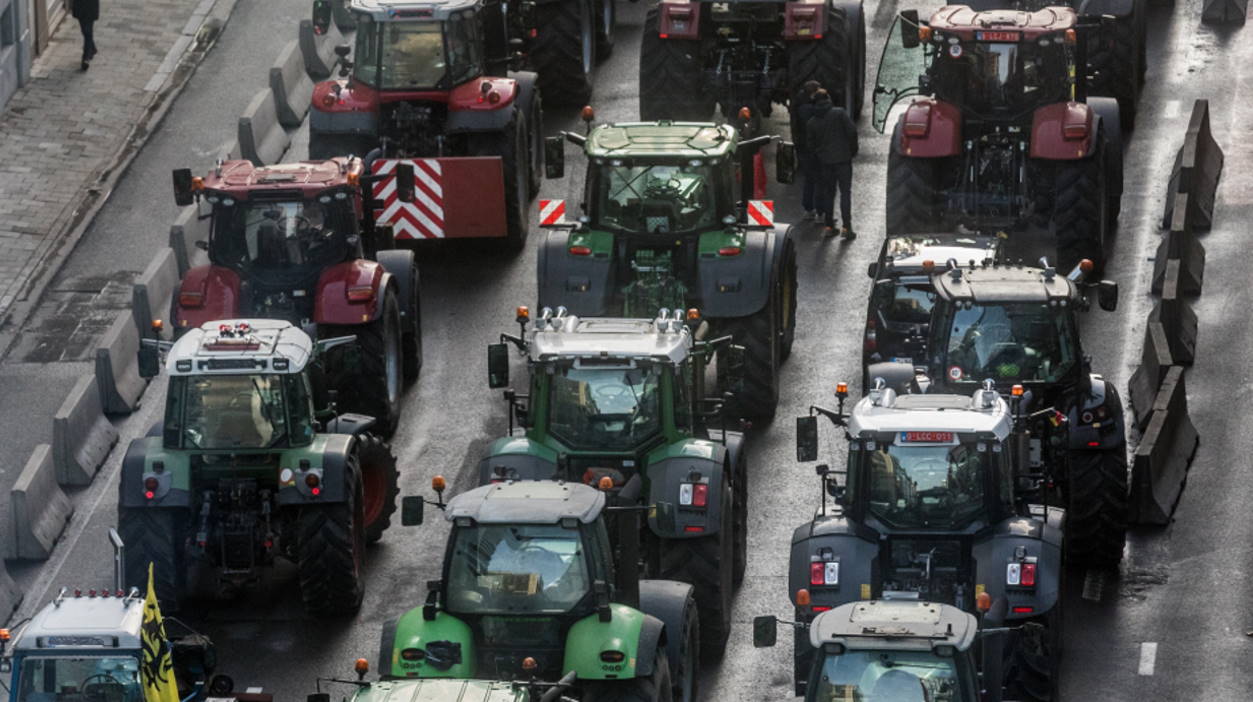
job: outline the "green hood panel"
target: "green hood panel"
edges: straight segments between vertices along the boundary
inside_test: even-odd
[[[469,678],[474,676],[474,665],[476,658],[473,635],[468,625],[459,619],[442,611],[437,612],[434,620],[428,621],[423,618],[423,607],[413,609],[401,616],[397,623],[390,665],[391,674],[397,677],[443,678]],[[401,654],[406,649],[423,649],[432,642],[448,642],[460,645],[460,662],[440,671],[425,660],[405,660]]]
[[[563,667],[564,671],[575,671],[579,679],[594,680],[634,678],[641,631],[645,615],[640,611],[621,604],[611,604],[612,617],[609,622],[602,622],[597,615],[592,615],[577,622],[572,626],[567,636]],[[601,661],[601,654],[606,651],[619,651],[626,655],[621,664]]]
[[[448,680],[403,680],[381,681],[359,690],[352,698],[353,702],[531,702],[529,694],[524,688],[516,688],[512,683],[469,680]]]

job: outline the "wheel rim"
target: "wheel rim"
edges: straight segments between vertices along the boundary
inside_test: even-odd
[[[354,579],[359,583],[362,569],[363,552],[365,546],[364,501],[360,487],[354,494],[353,524],[352,526]]]
[[[611,36],[614,24],[616,8],[615,7],[615,0],[602,0],[601,21],[601,33],[607,37]]]
[[[682,662],[683,668],[682,673],[683,681],[680,692],[682,702],[695,702],[697,681],[695,677],[697,650],[699,643],[698,638],[689,636],[684,649]]]
[[[388,403],[393,406],[399,401],[401,381],[401,343],[398,325],[394,315],[389,318],[385,354],[385,369]]]
[[[363,490],[363,516],[365,529],[371,527],[379,518],[383,510],[387,488],[384,472],[381,468],[362,462],[361,467]]]
[[[581,19],[582,49],[582,69],[585,75],[590,75],[594,62],[594,21],[591,15],[591,8],[585,3]]]

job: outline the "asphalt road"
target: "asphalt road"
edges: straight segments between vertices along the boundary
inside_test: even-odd
[[[1192,415],[1203,441],[1173,526],[1133,533],[1121,573],[1089,578],[1074,573],[1067,589],[1064,700],[1248,700],[1253,687],[1250,565],[1253,553],[1248,506],[1253,492],[1245,478],[1251,442],[1233,398],[1249,391],[1248,350],[1253,343],[1242,224],[1253,218],[1253,182],[1239,108],[1253,103],[1253,49],[1234,31],[1219,33],[1199,25],[1200,2],[1182,2],[1152,9],[1149,86],[1141,104],[1140,129],[1129,139],[1121,231],[1106,275],[1122,285],[1122,305],[1116,313],[1091,312],[1084,324],[1085,344],[1094,366],[1124,388],[1139,357],[1165,185],[1194,98],[1210,98],[1214,131],[1228,153],[1214,230],[1203,239],[1208,251],[1206,294],[1195,303],[1201,326],[1199,362],[1187,375]],[[865,272],[881,241],[887,139],[872,132],[865,119],[855,181],[855,217],[861,237],[852,243],[823,240],[816,228],[798,227],[800,298],[795,352],[783,370],[783,398],[775,424],[755,427],[750,445],[750,561],[735,607],[736,628],[721,665],[705,671],[704,699],[789,699],[791,652],[785,636],[774,650],[752,650],[750,623],[753,615],[791,612],[786,590],[787,545],[793,527],[811,517],[821,495],[810,467],[795,464],[791,418],[828,399],[836,382],[858,377],[860,334],[868,285]],[[505,432],[505,405],[487,386],[483,347],[513,325],[513,307],[535,301],[534,245],[513,259],[478,246],[421,252],[425,359],[422,377],[406,398],[407,413],[394,443],[401,460],[403,493],[426,493],[432,475],[448,475],[454,493],[469,486],[473,469],[489,441]],[[235,117],[264,82],[265,69],[308,5],[304,0],[243,0],[218,44],[66,265],[57,291],[95,290],[105,306],[109,279],[127,281],[163,242],[175,209],[169,198],[169,168],[206,164],[217,145],[231,136]],[[290,572],[275,572],[258,590],[187,616],[218,642],[223,672],[292,700],[312,691],[316,676],[347,675],[357,656],[375,657],[382,622],[423,601],[425,581],[437,577],[446,529],[440,522],[409,530],[395,526],[370,554],[366,604],[352,621],[304,616]],[[73,315],[49,296],[20,347],[0,364],[0,396],[24,398],[0,407],[0,445],[24,457],[34,442],[25,417],[50,415],[77,367],[72,355],[53,361],[57,348],[72,346],[73,334],[52,332],[55,319]],[[119,450],[91,487],[74,496],[78,514],[52,559],[41,568],[18,573],[29,594],[25,610],[47,601],[59,585],[99,586],[112,577],[105,532],[114,522]],[[601,68],[594,104],[601,120],[636,118],[637,52],[644,7],[623,3],[616,54]],[[163,397],[154,386],[140,411],[120,423],[123,445],[156,421]],[[870,77],[895,5],[868,6]],[[579,200],[581,167],[575,156],[563,181],[545,183],[544,196]],[[780,221],[798,221],[797,194],[773,186]],[[548,112],[546,129],[577,128],[574,112]],[[838,435],[824,428],[824,455],[842,461]],[[40,331],[47,340],[45,355],[32,354]],[[774,129],[786,130],[786,120],[776,112]],[[1147,643],[1157,654],[1147,667]]]

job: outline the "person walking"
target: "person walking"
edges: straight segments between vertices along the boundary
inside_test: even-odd
[[[818,211],[824,218],[824,236],[834,236],[833,202],[837,185],[839,190],[842,225],[840,232],[846,241],[857,237],[852,225],[851,206],[852,161],[858,153],[858,140],[857,129],[851,118],[843,108],[834,106],[828,92],[820,89],[814,94],[814,116],[809,119],[805,126],[807,148],[813,153],[819,164],[820,177],[816,205]]]
[[[809,80],[804,83],[802,87],[792,99],[790,104],[791,134],[796,150],[803,180],[802,191],[802,205],[804,212],[803,221],[812,221],[816,215],[815,194],[820,178],[818,163],[811,151],[806,146],[806,123],[816,114],[812,96],[822,87],[817,81]]]
[[[100,11],[100,0],[71,0],[72,4],[71,11],[73,17],[78,21],[84,40],[81,64],[81,70],[86,71],[89,67],[89,63],[97,53],[94,37],[94,23],[98,20]]]

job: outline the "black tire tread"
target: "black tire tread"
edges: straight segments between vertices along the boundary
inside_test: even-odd
[[[1110,43],[1093,42],[1089,45],[1087,62],[1090,70],[1096,74],[1089,85],[1090,93],[1097,95],[1104,95],[1115,98],[1119,104],[1120,118],[1123,130],[1128,132],[1134,128],[1137,105],[1144,68],[1141,64],[1142,41],[1138,27],[1138,16],[1133,14],[1116,18],[1113,24],[1113,37]]]
[[[124,582],[127,589],[138,588],[141,594],[146,593],[148,582],[148,564],[153,563],[153,584],[163,615],[179,611],[186,595],[186,576],[181,549],[188,516],[185,512],[163,509],[120,507],[118,517],[118,531],[126,547]]]
[[[643,32],[639,65],[639,85],[650,87],[639,91],[640,119],[647,121],[666,119],[701,121],[709,121],[714,107],[714,99],[705,91],[701,44],[698,40],[660,39],[660,9],[654,8],[647,11]]]
[[[297,529],[297,565],[302,598],[306,611],[311,614],[351,614],[359,609],[363,598],[364,590],[360,572],[354,567],[355,557],[354,521],[360,510],[360,487],[355,478],[350,478],[352,500],[323,506],[304,507],[299,515]]]
[[[536,5],[536,25],[537,33],[530,48],[530,62],[539,75],[538,84],[541,90],[553,104],[580,106],[587,103],[591,96],[593,87],[593,76],[583,71],[581,24],[580,16],[581,8],[588,8],[587,0],[561,0]],[[594,33],[596,26],[594,20],[591,27]]]
[[[1070,271],[1083,258],[1091,259],[1099,272],[1104,266],[1103,231],[1107,223],[1103,222],[1102,209],[1106,195],[1103,187],[1105,175],[1104,144],[1100,143],[1093,155],[1080,160],[1055,162],[1052,223],[1056,238],[1058,270]],[[1104,141],[1103,132],[1098,132],[1098,140]]]
[[[391,517],[395,513],[400,492],[398,462],[389,444],[379,437],[372,434],[359,435],[356,445],[357,462],[363,476],[373,471],[380,471],[384,473],[384,483],[386,491],[382,512],[372,521],[367,521],[365,525],[366,535],[366,542],[371,544],[379,541],[391,523]],[[363,485],[368,484],[363,479]]]
[[[855,58],[848,54],[856,52],[856,47],[849,44],[848,39],[851,33],[846,12],[841,7],[828,7],[826,25],[822,38],[817,40],[787,42],[789,95],[796,95],[807,80],[815,80],[830,93],[833,104],[840,106],[852,106],[853,112],[850,117],[857,120],[860,112],[860,103],[857,99],[858,76],[854,69]]]
[[[1128,506],[1127,468],[1125,446],[1121,445],[1110,450],[1073,452],[1068,458],[1066,530],[1065,537],[1067,558],[1073,562],[1103,567],[1116,566],[1122,558],[1126,537]]]
[[[899,141],[899,127],[893,133],[887,171],[886,214],[886,232],[890,236],[931,231],[937,226],[940,212],[938,170],[936,159],[908,157],[897,152],[896,145]]]
[[[734,538],[731,499],[724,501],[720,530],[715,534],[698,538],[664,540],[660,566],[662,579],[676,580],[693,585],[699,614],[700,648],[702,655],[709,659],[719,658],[725,650],[732,626],[732,608],[734,585]]]
[[[367,324],[347,326],[325,325],[319,328],[319,334],[324,338],[355,335],[359,350],[360,365],[356,372],[345,371],[338,377],[332,376],[331,380],[339,394],[340,410],[370,415],[376,419],[375,426],[383,436],[390,437],[398,426],[400,410],[400,397],[394,405],[387,400],[385,351],[386,345],[385,317],[391,314],[398,334],[401,330],[398,305],[394,293],[388,292],[384,301],[384,311],[380,318]],[[403,367],[404,348],[402,335],[400,350]]]
[[[769,419],[775,415],[779,400],[779,358],[772,312],[775,302],[773,293],[765,308],[752,315],[724,320],[720,326],[720,334],[731,335],[736,343],[745,347],[745,359],[742,386],[731,400],[730,416],[738,418]]]

